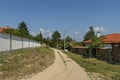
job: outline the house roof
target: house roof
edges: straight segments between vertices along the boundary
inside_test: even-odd
[[[116,33],[112,34],[109,34],[103,37],[103,42],[106,43],[120,43],[120,34]]]
[[[6,27],[0,27],[0,33],[4,32],[2,31],[9,28],[8,26]]]
[[[0,28],[0,32],[3,32],[4,28]]]
[[[112,33],[114,34],[109,34],[102,37],[103,42],[106,43],[120,43],[120,34],[116,33]],[[88,40],[83,42],[86,44],[87,44],[91,43],[91,40]]]
[[[82,43],[88,44],[91,43],[91,40],[87,40]]]

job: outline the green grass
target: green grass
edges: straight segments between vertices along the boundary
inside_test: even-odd
[[[85,68],[86,71],[92,73],[99,73],[103,75],[105,77],[101,80],[120,80],[120,65],[116,65],[110,64],[106,62],[98,60],[94,58],[84,58],[80,55],[78,55],[74,53],[68,52],[63,52],[65,53],[71,58],[77,62],[78,64],[84,68]]]
[[[51,48],[39,47],[41,48],[33,48],[20,50],[14,51],[15,52],[0,55],[0,80],[17,80],[19,78],[27,77],[31,75],[35,74],[41,71],[42,71],[54,62],[55,56],[53,50],[49,49]]]

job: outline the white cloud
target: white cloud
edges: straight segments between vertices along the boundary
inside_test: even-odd
[[[93,28],[95,29],[93,30],[97,32],[98,31],[106,31],[106,29],[102,27],[97,26],[98,27]]]
[[[74,34],[79,34],[81,32],[75,31]]]
[[[50,32],[51,31],[46,29],[40,28],[41,34],[42,32],[43,37],[51,37],[52,33]]]
[[[52,36],[52,32],[49,32],[49,37]]]
[[[34,36],[37,34],[34,32],[29,32]]]
[[[41,28],[40,27],[40,31],[43,33],[49,32],[51,31]]]
[[[43,28],[40,28],[40,32],[43,34],[45,31]]]
[[[43,29],[44,28],[40,28],[41,32]]]

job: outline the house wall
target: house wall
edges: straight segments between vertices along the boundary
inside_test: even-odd
[[[120,43],[116,43],[118,44],[112,44],[113,48],[112,55],[113,55],[112,59],[117,62],[120,62]]]
[[[41,44],[33,40],[32,40],[25,38],[20,37],[12,35],[11,35],[0,33],[0,51],[6,51],[18,49],[24,48],[35,47],[41,46]]]
[[[86,47],[90,47],[90,44],[86,44]]]
[[[108,49],[112,49],[112,45],[110,44],[104,44],[104,48]]]

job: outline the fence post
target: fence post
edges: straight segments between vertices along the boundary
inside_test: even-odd
[[[22,38],[22,50],[23,48],[23,36]]]
[[[30,49],[30,39],[28,39],[28,46]]]
[[[10,34],[10,52],[12,52],[12,34]]]

